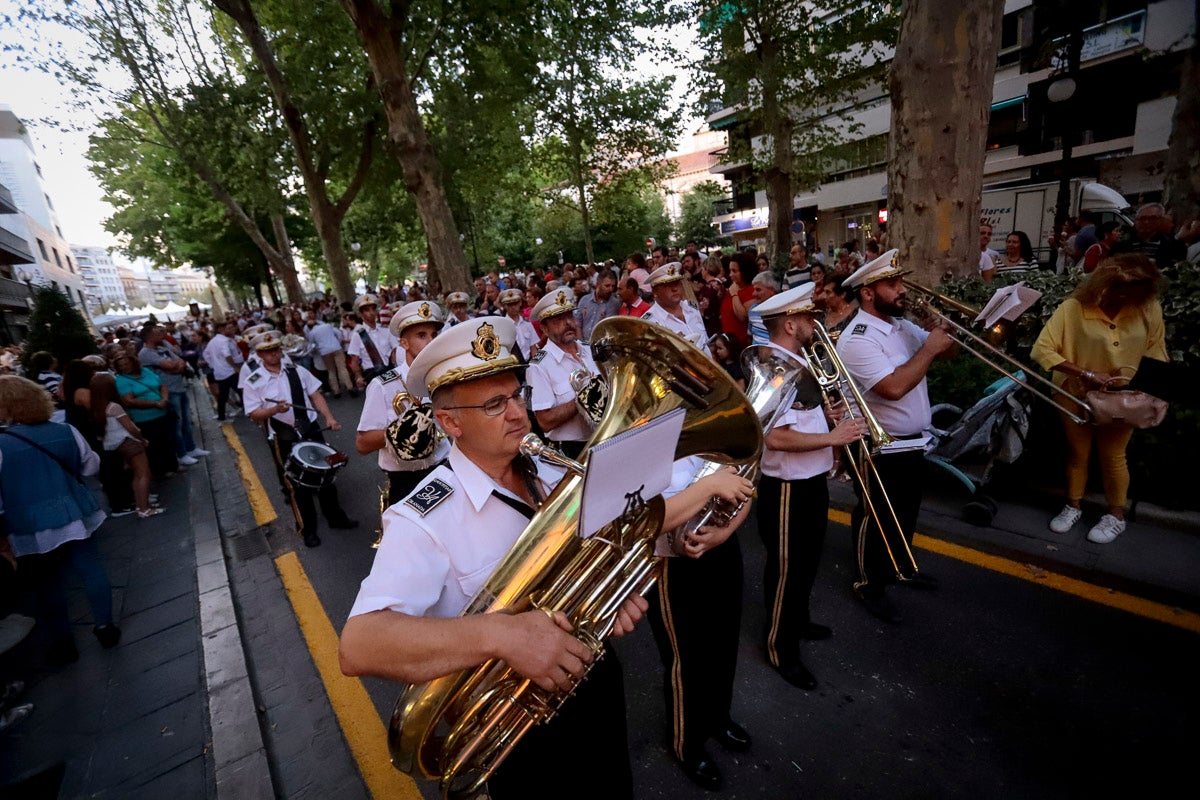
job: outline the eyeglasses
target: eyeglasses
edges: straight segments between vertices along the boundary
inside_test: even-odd
[[[486,416],[491,417],[499,416],[507,410],[508,402],[513,401],[523,409],[527,403],[526,391],[528,387],[521,386],[512,395],[501,395],[493,397],[479,405],[465,405],[444,407],[448,410],[469,409],[481,409]]]

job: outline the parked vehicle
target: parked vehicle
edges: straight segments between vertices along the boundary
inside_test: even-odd
[[[985,188],[982,195],[981,222],[989,222],[993,227],[993,248],[998,241],[1001,247],[1007,234],[1014,230],[1024,231],[1033,243],[1035,255],[1040,263],[1047,264],[1052,260],[1047,238],[1054,229],[1059,184],[1054,182],[1036,184]],[[1096,225],[1113,218],[1125,226],[1132,227],[1129,204],[1121,194],[1111,188],[1087,179],[1073,179],[1070,184],[1070,215],[1073,219],[1082,209],[1096,213]]]

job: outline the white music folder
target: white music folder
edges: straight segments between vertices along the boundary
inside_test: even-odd
[[[1027,310],[1042,296],[1040,292],[1028,287],[1022,281],[997,291],[984,307],[974,321],[978,323],[983,322],[985,327],[990,328],[994,326],[1002,319],[1014,321]]]
[[[670,487],[675,450],[682,431],[685,413],[683,409],[676,409],[645,423],[629,429],[588,449],[579,531],[580,538],[590,538],[606,525],[624,513],[631,502],[646,502]]]

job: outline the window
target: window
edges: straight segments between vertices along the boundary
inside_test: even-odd
[[[51,200],[48,194],[43,194],[47,207],[53,210],[54,208]]]
[[[72,274],[76,273],[75,272],[74,264],[72,262],[70,255],[65,255],[65,257],[68,267]]]
[[[53,257],[56,264],[61,270],[62,267],[62,262],[59,253],[56,248],[52,248]]]
[[[46,247],[43,241],[39,237],[37,241],[42,259],[49,262],[50,257]]]

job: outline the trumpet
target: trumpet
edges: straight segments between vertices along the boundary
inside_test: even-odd
[[[953,330],[958,335],[951,335],[959,347],[1060,411],[1077,424],[1086,424],[1095,411],[1083,400],[1076,397],[1006,353],[996,345],[1004,339],[1007,328],[1003,321],[988,332],[988,336],[980,336],[952,319],[931,304],[935,301],[973,319],[980,313],[977,309],[915,282],[905,279],[904,284],[910,289],[923,296],[922,310]],[[1081,416],[1072,408],[1057,400],[1054,395],[1067,398],[1076,406],[1083,409],[1085,415]],[[1039,389],[1038,385],[1045,387],[1046,391]]]
[[[854,407],[858,409],[868,429],[867,441],[859,440],[856,454],[851,445],[843,445],[844,456],[861,488],[865,514],[861,524],[865,526],[869,520],[875,523],[898,580],[910,580],[920,571],[890,499],[879,475],[873,456],[895,440],[884,429],[872,411],[838,355],[833,338],[819,321],[814,321],[814,334],[812,342],[801,350],[801,355],[808,361],[809,372],[817,384],[827,408],[831,409],[839,403],[843,404],[847,416],[854,417]],[[906,566],[911,567],[911,574],[904,571],[892,547],[883,523],[884,517],[872,498],[871,485],[872,481],[879,487],[886,513],[903,546]]]

